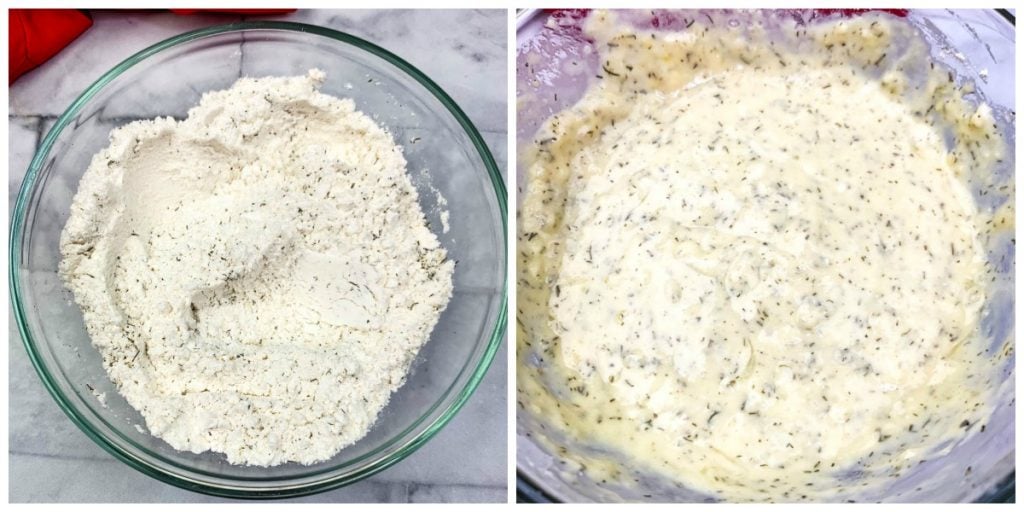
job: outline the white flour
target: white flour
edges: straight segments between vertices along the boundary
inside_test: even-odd
[[[453,264],[426,225],[400,149],[389,135],[348,101],[318,93],[325,74],[315,69],[305,77],[241,79],[229,90],[207,93],[184,121],[162,118],[131,123],[111,132],[111,145],[96,155],[81,181],[62,236],[60,272],[82,310],[89,333],[120,393],[145,417],[148,430],[178,450],[223,452],[231,463],[267,466],[293,461],[309,465],[327,459],[365,435],[394,390],[401,385],[415,355],[426,340],[451,296]]]

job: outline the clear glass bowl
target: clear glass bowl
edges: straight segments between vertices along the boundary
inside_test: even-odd
[[[990,287],[981,329],[991,344],[985,355],[993,359],[993,371],[1001,384],[995,410],[984,431],[956,444],[946,456],[932,458],[889,486],[846,498],[861,501],[937,502],[1005,501],[1014,499],[1015,477],[1014,403],[1015,355],[1003,353],[1004,343],[1014,337],[1014,233],[992,237],[987,248],[989,261],[997,268],[998,278]],[[931,58],[953,70],[958,82],[972,80],[978,89],[975,98],[993,106],[1009,146],[1009,159],[994,173],[998,184],[1010,183],[1009,189],[974,194],[980,210],[1013,200],[1015,120],[1014,89],[1014,23],[1012,14],[990,10],[910,10],[899,13],[920,30],[931,47]],[[535,132],[549,116],[571,106],[582,96],[591,77],[599,71],[598,56],[580,30],[580,22],[587,15],[585,10],[558,10],[553,17],[541,9],[520,12],[517,22],[517,147],[519,151],[531,143]],[[577,502],[600,501],[624,501],[699,502],[713,499],[691,489],[681,488],[661,477],[622,464],[624,474],[637,478],[639,485],[621,486],[592,481],[586,474],[566,471],[558,452],[592,451],[583,443],[563,437],[542,418],[533,417],[520,406],[517,410],[517,456],[518,486],[524,499]],[[520,342],[517,353],[518,364],[536,364],[537,358]],[[528,187],[524,168],[517,169],[517,197],[521,198]],[[808,21],[827,13],[811,10],[792,10],[792,14]],[[633,20],[653,20],[651,11],[638,11]],[[700,12],[680,12],[675,19],[699,17]]]
[[[179,35],[139,52],[102,76],[74,101],[45,137],[28,170],[13,212],[10,245],[10,283],[15,316],[29,355],[42,380],[62,409],[90,438],[119,459],[146,474],[182,488],[223,496],[266,498],[310,494],[355,482],[397,463],[427,441],[453,417],[480,382],[502,340],[506,322],[506,194],[501,175],[480,134],[454,101],[425,75],[395,55],[361,39],[321,27],[281,22],[250,22],[207,28]],[[433,230],[456,263],[453,297],[414,363],[406,383],[393,396],[366,437],[325,462],[311,466],[288,464],[270,468],[231,466],[221,454],[180,452],[145,431],[143,418],[116,392],[84,327],[80,311],[57,275],[59,238],[77,185],[93,154],[107,145],[110,129],[136,119],[163,116],[183,117],[205,91],[227,88],[241,76],[300,75],[315,66],[327,72],[323,93],[353,98],[358,108],[390,131],[403,149],[422,207]],[[443,234],[433,186],[448,200],[451,230]],[[105,406],[96,396],[105,392]]]

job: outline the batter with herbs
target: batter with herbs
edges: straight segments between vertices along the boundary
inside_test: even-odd
[[[97,154],[80,182],[62,238],[60,272],[82,310],[86,327],[118,392],[141,413],[150,432],[179,450],[223,452],[230,463],[261,466],[324,461],[365,436],[391,395],[401,385],[418,350],[425,343],[451,295],[453,264],[427,226],[401,152],[389,133],[355,108],[354,102],[318,92],[325,73],[312,69],[306,76],[241,79],[229,89],[206,93],[184,120],[164,118],[130,123],[111,132],[111,145]]]
[[[979,359],[978,324],[989,274],[979,236],[980,218],[964,179],[966,168],[996,164],[1004,151],[989,107],[972,107],[946,74],[930,69],[915,83],[904,69],[928,54],[891,54],[892,41],[911,29],[878,14],[808,26],[777,21],[770,35],[765,23],[735,28],[705,20],[690,20],[685,30],[671,33],[625,28],[612,13],[592,13],[586,27],[602,62],[595,82],[576,106],[547,120],[528,159],[528,186],[519,221],[519,402],[530,414],[548,419],[566,433],[715,497],[734,500],[823,499],[900,475],[941,444],[985,427],[991,385]],[[590,459],[577,465],[605,481],[624,478],[615,467]],[[938,125],[951,126],[956,139],[953,149],[946,147]]]

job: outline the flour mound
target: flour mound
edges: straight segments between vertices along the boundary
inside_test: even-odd
[[[356,109],[352,101],[318,93],[325,74],[314,69],[302,77],[241,79],[229,89],[207,93],[182,122],[167,117],[134,122],[112,131],[110,145],[95,156],[82,179],[62,235],[60,273],[81,308],[89,334],[119,392],[144,416],[148,430],[178,450],[222,452],[232,464],[270,466],[291,462],[311,464],[324,460],[365,436],[391,395],[403,382],[413,359],[428,337],[451,296],[454,265],[427,226],[400,149],[389,134]]]

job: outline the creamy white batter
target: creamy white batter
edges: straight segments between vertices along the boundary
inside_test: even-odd
[[[1003,151],[989,109],[969,107],[937,72],[923,85],[912,85],[887,53],[895,32],[906,29],[879,15],[809,27],[780,24],[778,30],[723,28],[697,21],[680,34],[622,28],[610,13],[594,13],[587,25],[603,64],[596,83],[576,106],[551,118],[538,135],[530,160],[528,190],[520,216],[519,315],[520,352],[540,360],[520,359],[519,403],[576,438],[609,448],[630,464],[659,471],[690,487],[727,500],[824,499],[901,474],[942,443],[982,427],[990,411],[988,374],[976,355],[982,350],[977,333],[988,273],[979,236],[980,219],[962,175],[966,165],[991,165]],[[586,460],[597,479],[623,479],[616,464]],[[959,139],[951,152],[936,123],[955,125]]]
[[[230,463],[269,466],[293,461],[309,465],[327,459],[365,435],[394,390],[400,386],[418,349],[425,343],[451,295],[453,264],[427,226],[400,149],[387,132],[355,108],[354,103],[318,92],[325,74],[315,69],[302,77],[242,79],[229,89],[207,93],[183,121],[166,118],[130,123],[111,133],[111,145],[97,154],[80,182],[61,241],[61,274],[82,310],[88,331],[121,395],[144,416],[149,431],[179,450],[223,452]]]

